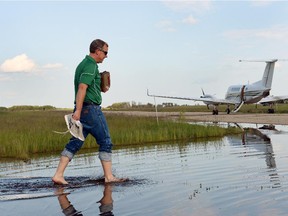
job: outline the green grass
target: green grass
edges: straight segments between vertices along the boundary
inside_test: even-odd
[[[119,116],[115,119],[115,115],[111,116],[107,115],[107,120],[109,124],[111,135],[113,141],[116,145],[121,144],[132,144],[137,143],[158,142],[174,140],[188,140],[206,137],[221,137],[229,133],[235,132],[234,130],[230,130],[223,128],[215,126],[193,125],[187,123],[183,121],[176,122],[171,120],[160,120],[159,126],[154,118],[142,117],[131,117]]]
[[[26,159],[30,158],[34,155],[40,153],[59,154],[69,140],[71,134],[63,135],[56,134],[52,131],[67,131],[63,115],[70,113],[67,111],[4,111],[0,112],[0,118],[1,122],[0,127],[0,158],[13,158]],[[181,140],[195,140],[200,138],[215,137],[222,137],[227,134],[238,133],[239,129],[233,128],[227,129],[215,126],[192,125],[185,122],[181,116],[178,121],[174,121],[161,118],[158,125],[155,118],[145,117],[141,117],[125,116],[113,114],[106,115],[110,131],[112,140],[115,147],[148,143]],[[98,147],[95,140],[92,136],[88,136],[82,149],[89,149]]]

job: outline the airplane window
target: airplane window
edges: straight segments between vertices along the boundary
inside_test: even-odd
[[[240,90],[240,88],[232,88],[231,91],[235,91],[235,92]]]

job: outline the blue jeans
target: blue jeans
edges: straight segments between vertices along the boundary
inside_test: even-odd
[[[89,105],[83,106],[81,113],[80,121],[83,126],[83,134],[86,139],[89,133],[95,138],[97,143],[99,146],[99,159],[104,160],[110,161],[111,159],[112,148],[113,144],[112,144],[110,135],[107,123],[104,115],[101,109],[101,106],[97,105],[93,105]],[[71,160],[76,153],[80,150],[84,142],[74,137],[72,137],[69,142],[65,147],[64,151],[60,154],[63,156],[66,156]]]

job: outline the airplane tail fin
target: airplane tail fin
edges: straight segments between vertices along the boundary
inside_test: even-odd
[[[279,61],[277,60],[279,59],[273,59],[271,60],[264,61],[262,60],[254,60],[256,61],[250,60],[252,61],[246,60],[240,60],[240,62],[244,61],[253,62],[266,62],[266,65],[262,79],[254,83],[255,84],[259,84],[265,87],[266,88],[271,89],[273,76],[274,72],[275,62]]]
[[[275,62],[278,60],[276,59],[270,61],[266,61],[266,65],[262,79],[262,85],[266,87],[267,88],[271,89],[272,81],[274,72]]]

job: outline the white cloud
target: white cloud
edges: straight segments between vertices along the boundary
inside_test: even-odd
[[[182,22],[184,23],[191,24],[192,25],[197,23],[197,20],[191,15],[189,15],[189,16],[183,19]]]
[[[171,21],[165,20],[161,20],[163,21],[158,22],[157,27],[164,31],[171,32],[173,32],[177,30],[173,27],[173,23]]]
[[[199,1],[191,0],[172,0],[174,1],[168,0],[162,0],[162,3],[167,7],[175,11],[187,11],[200,12],[208,10],[212,7],[212,0]]]
[[[5,72],[32,72],[36,67],[36,65],[33,60],[29,59],[27,55],[26,54],[22,54],[17,56],[16,56],[13,58],[5,60],[3,64],[0,65],[0,71]]]
[[[0,65],[0,71],[2,72],[13,73],[11,72],[30,73],[38,73],[43,71],[44,70],[52,70],[60,68],[61,68],[64,66],[60,63],[50,63],[43,66],[42,67],[35,64],[36,63],[25,54],[22,54],[6,60]]]
[[[280,26],[275,26],[270,28],[262,29],[250,29],[234,30],[228,31],[223,33],[224,36],[227,37],[234,39],[247,38],[251,37],[255,38],[270,39],[282,39],[286,40],[288,36],[288,26],[282,26],[278,25]]]
[[[191,13],[199,15],[199,14],[203,14],[206,11],[210,10],[212,7],[212,0],[197,1],[193,0],[161,0],[162,3],[168,8],[181,14],[186,14],[184,19],[181,20],[181,22],[186,24],[193,25],[197,23],[198,23],[198,21]],[[174,27],[170,21],[170,23],[162,21],[159,26],[161,26],[160,28],[163,30],[172,32],[177,30]],[[179,19],[177,22],[178,23]]]

